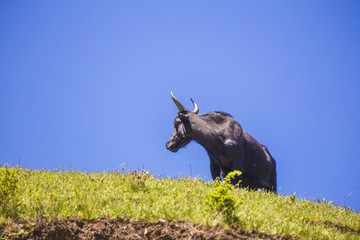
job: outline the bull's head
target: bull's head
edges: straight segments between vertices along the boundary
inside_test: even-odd
[[[196,103],[191,99],[192,102],[194,106],[194,108],[193,112],[191,112],[185,109],[178,99],[174,96],[172,92],[171,93],[172,98],[179,110],[178,115],[174,120],[174,128],[172,136],[166,144],[166,148],[171,151],[175,152],[182,147],[186,145],[192,140],[191,135],[192,132],[191,127],[189,120],[189,115],[193,114],[197,114],[199,111],[199,109]]]

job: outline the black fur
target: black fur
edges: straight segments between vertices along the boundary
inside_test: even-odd
[[[233,182],[234,184],[241,180],[241,186],[256,189],[262,188],[272,191],[276,193],[277,186],[276,181],[276,163],[265,146],[259,143],[244,130],[241,126],[231,115],[222,112],[206,113],[202,115],[198,115],[192,112],[186,110],[178,113],[174,121],[174,130],[170,139],[166,144],[167,149],[174,152],[187,144],[192,140],[194,140],[203,146],[206,150],[210,159],[210,167],[213,180],[222,175],[224,178],[230,171],[238,170],[242,172],[241,176]]]

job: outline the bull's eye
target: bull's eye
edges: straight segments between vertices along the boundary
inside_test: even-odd
[[[183,136],[185,136],[185,129],[183,124],[178,124],[177,128],[177,132]]]

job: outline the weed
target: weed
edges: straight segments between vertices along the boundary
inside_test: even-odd
[[[297,192],[296,190],[290,197],[290,200],[294,203],[296,200],[296,196],[295,196]]]
[[[150,171],[140,170],[142,171],[134,170],[130,173],[127,174],[130,176],[130,188],[133,189],[131,190],[136,192],[139,191],[144,191],[146,186],[145,185],[146,182],[150,176],[151,176]]]
[[[242,174],[240,171],[233,171],[228,174],[224,179],[224,181],[216,180],[216,184],[217,186],[214,190],[210,192],[208,196],[208,200],[205,201],[208,206],[207,210],[218,213],[215,215],[221,214],[224,218],[226,223],[229,224],[235,223],[237,219],[234,214],[235,208],[235,196],[231,193],[234,188],[235,187],[231,184],[231,180]]]
[[[2,204],[7,204],[11,199],[14,195],[17,189],[17,184],[18,180],[14,168],[10,168],[10,170],[7,166],[7,164],[4,165],[4,166],[0,168],[0,200]]]
[[[333,202],[335,201],[329,201],[324,198],[323,198],[321,201],[318,197],[316,202],[318,203],[331,204],[335,203]]]
[[[15,218],[18,214],[19,207],[20,203],[18,195],[18,177],[16,173],[17,172],[17,168],[8,168],[7,164],[4,165],[0,167],[0,209],[1,213],[5,215],[5,217],[11,217]]]

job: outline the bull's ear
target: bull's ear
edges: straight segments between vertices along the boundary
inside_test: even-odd
[[[178,113],[178,117],[179,117],[181,121],[188,121],[189,120],[189,116],[188,112],[184,111]]]

